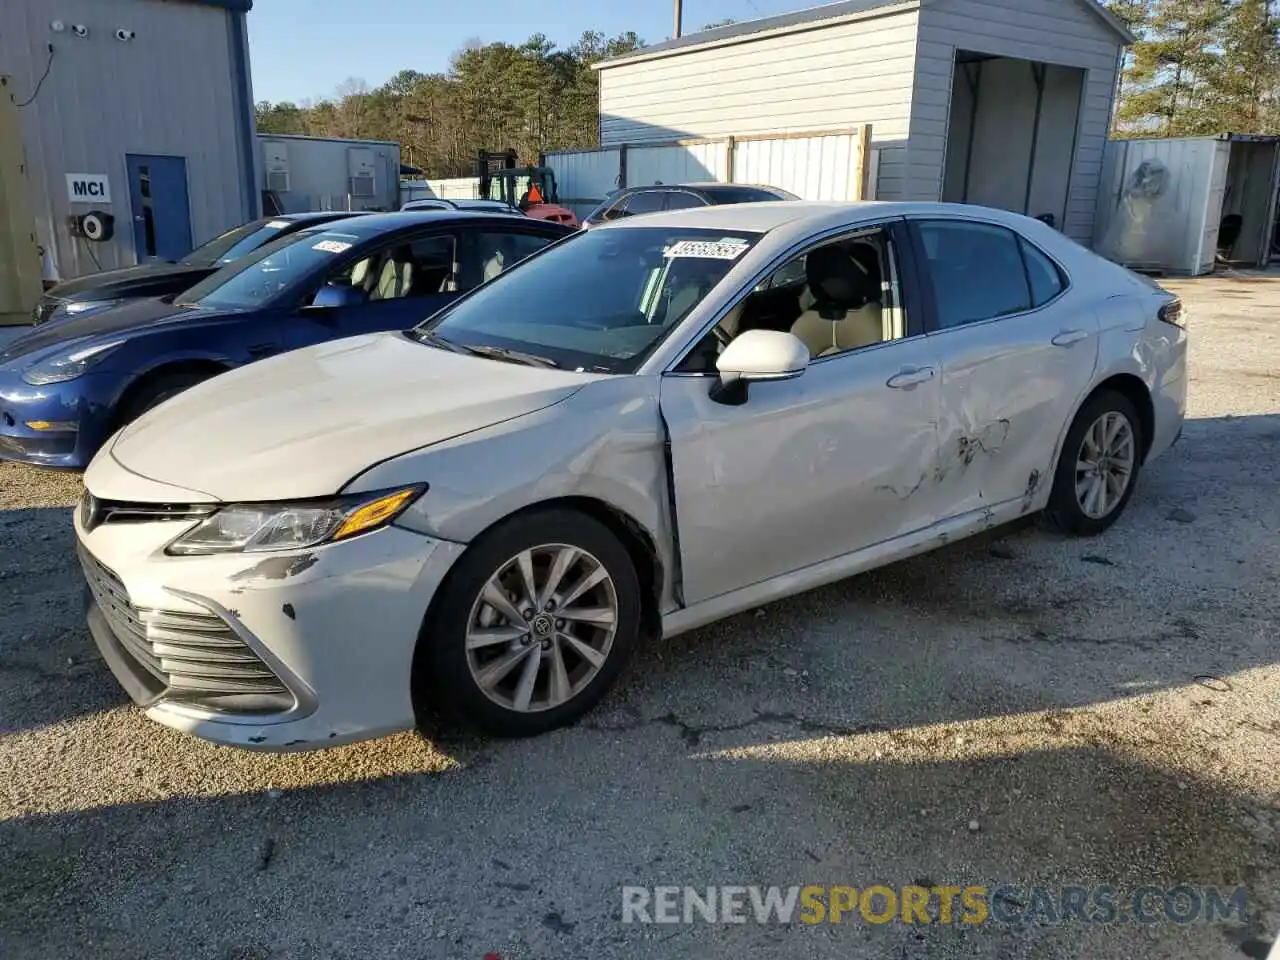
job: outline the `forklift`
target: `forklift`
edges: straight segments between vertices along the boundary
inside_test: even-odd
[[[579,221],[572,211],[559,204],[554,172],[546,166],[518,167],[518,154],[513,148],[503,151],[479,151],[477,167],[480,198],[500,201],[532,218],[560,223],[573,227],[579,226]]]

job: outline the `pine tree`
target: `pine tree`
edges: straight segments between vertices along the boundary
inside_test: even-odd
[[[1215,132],[1218,123],[1213,114],[1210,80],[1222,55],[1215,42],[1229,12],[1226,0],[1154,0],[1147,28],[1132,50],[1132,64],[1127,73],[1129,88],[1117,116],[1120,125],[1157,136],[1183,136]]]
[[[1280,40],[1277,35],[1280,28],[1280,18],[1274,4],[1265,0],[1234,0],[1217,34],[1222,53],[1210,75],[1210,100],[1220,130],[1241,133],[1280,133]]]

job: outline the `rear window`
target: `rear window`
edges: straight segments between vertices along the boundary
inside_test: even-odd
[[[748,186],[717,186],[704,188],[715,204],[726,204],[775,201],[782,200],[799,200],[798,196],[779,188],[772,188],[766,189]]]

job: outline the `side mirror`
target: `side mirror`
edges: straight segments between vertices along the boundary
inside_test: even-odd
[[[363,291],[349,285],[326,283],[317,293],[312,302],[306,309],[328,309],[359,306],[365,303],[367,298]]]
[[[747,386],[753,382],[791,379],[800,376],[806,368],[810,359],[809,351],[802,341],[791,333],[767,330],[749,330],[734,338],[717,359],[718,379],[711,396],[720,403],[741,404],[747,399]]]

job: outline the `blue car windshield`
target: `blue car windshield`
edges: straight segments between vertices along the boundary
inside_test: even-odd
[[[412,333],[425,342],[490,356],[522,354],[536,362],[558,367],[613,373],[633,373],[647,354],[706,298],[761,235],[749,232],[638,225],[605,228],[581,233],[534,255],[420,326]]]
[[[257,251],[217,271],[179,296],[177,303],[213,309],[248,310],[263,307],[301,278],[345,252],[363,239],[354,233],[344,232],[338,229],[313,229],[290,234],[268,244]]]
[[[218,266],[227,264],[255,250],[276,238],[285,230],[292,226],[291,221],[278,219],[259,219],[239,226],[227,231],[202,245],[183,258],[182,263],[195,266]]]

